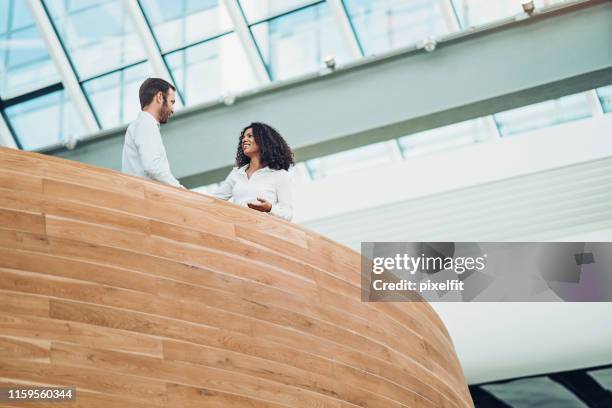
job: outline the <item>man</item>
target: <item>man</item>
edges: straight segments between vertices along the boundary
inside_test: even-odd
[[[176,98],[175,87],[163,79],[157,78],[149,78],[144,81],[139,90],[140,105],[142,110],[135,121],[129,125],[126,132],[122,157],[122,172],[133,175],[159,181],[178,187],[182,187],[178,181],[171,173],[160,131],[160,124],[167,122],[172,114]]]

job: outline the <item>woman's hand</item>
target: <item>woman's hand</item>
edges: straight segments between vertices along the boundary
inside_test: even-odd
[[[266,200],[262,198],[258,197],[256,202],[250,202],[246,205],[250,208],[263,212],[270,212],[271,208],[272,208],[272,204]]]

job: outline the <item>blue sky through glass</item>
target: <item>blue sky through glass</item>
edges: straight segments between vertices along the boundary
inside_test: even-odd
[[[137,89],[144,78],[154,74],[123,0],[41,0],[52,20],[85,93],[104,129],[128,123],[138,110]],[[228,93],[239,93],[259,85],[223,0],[137,0],[161,49],[165,61],[188,105],[214,101]],[[347,46],[346,32],[341,32],[327,2],[314,0],[238,0],[264,63],[274,81],[289,79],[323,70],[325,57],[334,56],[339,66],[354,60]],[[430,36],[440,36],[457,29],[454,11],[463,29],[489,23],[522,13],[519,0],[452,0],[448,3],[436,0],[342,0],[357,38],[366,55],[381,54],[418,43]],[[11,113],[9,121],[21,138],[30,130],[24,118],[46,116],[50,110],[36,107],[45,101],[54,100],[63,107],[62,112],[74,111],[62,87],[57,69],[33,20],[26,0],[0,0],[0,95]],[[496,114],[495,121],[504,136],[591,116],[589,103],[581,96],[576,95]],[[458,143],[459,137],[447,139],[435,133],[408,138],[402,145],[404,153],[436,149],[426,143]],[[34,132],[29,146],[42,146],[41,142],[62,140],[80,126],[72,125],[64,120],[62,125],[48,127],[55,134],[44,139]],[[604,112],[612,112],[612,85],[596,90]],[[550,6],[564,0],[536,0],[536,7]],[[416,148],[405,143],[418,141],[422,137]]]
[[[494,117],[499,127],[501,135],[505,136],[560,124],[580,119],[591,117],[591,109],[586,96],[584,93],[580,93],[515,109],[495,114]]]
[[[429,38],[446,34],[451,31],[446,21],[444,20],[440,2],[428,0],[413,0],[408,2],[403,0],[345,0],[346,9],[351,19],[356,33],[364,51],[367,55],[376,54],[419,43]]]
[[[145,59],[144,49],[136,33],[125,4],[120,0],[97,1],[86,7],[79,3],[79,8],[70,7],[73,3],[62,0],[43,0],[50,11],[57,31],[81,80],[105,73]]]
[[[154,34],[163,53],[233,30],[232,23],[223,2],[218,0],[177,0],[173,1],[159,0],[141,0],[142,7],[153,29]]]
[[[134,120],[140,110],[140,106],[138,96],[138,90],[142,82],[148,77],[152,75],[152,69],[148,63],[144,63],[128,68],[88,81],[83,84],[83,88],[97,113],[100,121],[103,128],[109,128],[123,124]]]
[[[0,96],[5,100],[48,85],[59,81],[59,76],[48,52],[45,43],[33,21],[24,1],[20,0],[0,0],[0,53]]]
[[[252,32],[266,64],[274,80],[285,79],[316,71],[324,66],[324,59],[328,56],[333,56],[340,65],[352,59],[326,2],[252,26]]]
[[[10,107],[6,109],[6,114],[24,149],[29,150],[39,149],[51,145],[64,142],[71,138],[77,138],[83,135],[84,129],[65,91],[61,90]]]
[[[227,93],[235,94],[255,86],[256,80],[250,64],[236,34],[232,33],[186,49],[172,53],[166,56],[166,60],[178,87],[186,101],[186,106],[214,100]]]

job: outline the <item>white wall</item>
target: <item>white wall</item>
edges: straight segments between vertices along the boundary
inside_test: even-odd
[[[453,340],[467,380],[471,384],[545,373],[589,367],[612,363],[612,303],[434,303],[432,305],[446,325]]]

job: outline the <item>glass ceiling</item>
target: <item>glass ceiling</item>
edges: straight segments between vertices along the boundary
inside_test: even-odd
[[[564,407],[571,408],[589,408],[572,393],[561,385],[546,377],[524,379],[516,380],[509,383],[487,385],[481,387],[514,408],[529,408],[533,407],[550,408],[560,408]]]
[[[483,142],[502,137],[509,137],[523,133],[592,117],[596,115],[611,112],[612,85],[596,90],[567,96],[483,117],[404,136],[389,141],[372,144],[309,160],[304,163],[307,170],[307,179],[302,177],[300,181],[316,180],[360,169],[412,158],[462,146]],[[599,97],[603,111],[593,107]]]
[[[593,408],[610,406],[612,399],[612,366],[608,365],[601,367],[596,367],[501,381],[486,384],[470,385],[470,391],[476,408],[529,408],[533,407],[550,408]]]
[[[139,109],[137,89],[145,77],[170,75],[179,90],[178,108],[218,100],[225,95],[243,92],[269,83],[319,71],[327,56],[333,56],[339,65],[364,57],[413,46],[425,40],[497,21],[522,12],[519,0],[310,0],[137,0],[134,4],[121,0],[0,0],[0,112],[19,148],[37,150],[131,122]],[[539,127],[590,116],[588,93],[451,126],[455,127],[400,139],[393,145],[375,146],[356,153],[371,156],[373,164],[381,161],[380,154],[403,157],[484,138],[483,130],[495,128],[503,136]],[[327,165],[343,158],[335,157],[307,163],[308,172],[318,177],[331,173]],[[610,92],[608,87],[591,92],[602,113],[611,111]],[[545,7],[565,0],[536,0],[536,6]],[[80,121],[85,115],[94,118],[87,124]],[[149,62],[153,55],[162,63]],[[46,123],[43,131],[37,123]]]

